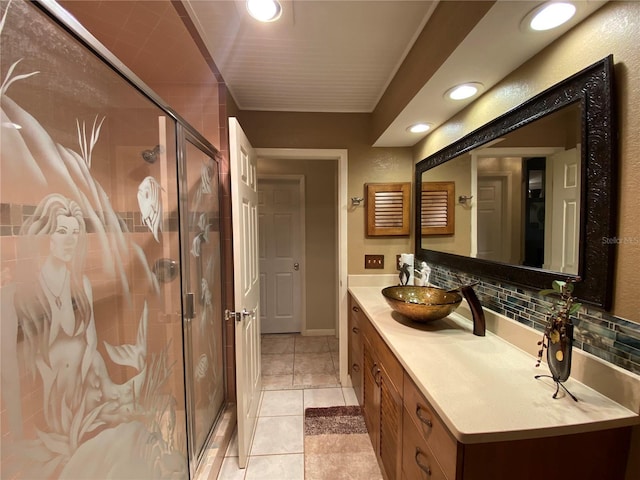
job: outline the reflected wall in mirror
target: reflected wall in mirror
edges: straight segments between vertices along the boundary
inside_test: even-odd
[[[581,300],[608,309],[611,301],[612,261],[613,248],[606,240],[613,237],[615,228],[614,213],[615,132],[613,124],[612,60],[610,56],[558,84],[419,163],[416,168],[416,186],[430,182],[455,182],[457,194],[471,196],[471,200],[455,204],[455,235],[425,236],[416,228],[416,253],[423,259],[469,272],[536,289],[547,288],[553,278],[579,276],[583,279],[577,289]],[[416,188],[416,225],[421,217],[421,188]]]
[[[523,265],[576,275],[578,271],[580,192],[580,104],[574,103],[491,142],[452,159],[422,173],[423,190],[427,182],[455,181],[462,193],[471,195],[471,200],[456,205],[460,229],[457,234],[435,238],[423,236],[422,246],[433,250],[518,265]]]

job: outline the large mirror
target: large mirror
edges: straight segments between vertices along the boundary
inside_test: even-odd
[[[616,138],[613,91],[613,57],[609,56],[556,85],[417,164],[415,181],[416,223],[416,253],[419,258],[466,272],[534,289],[548,288],[552,280],[564,277],[581,277],[575,292],[581,300],[606,309],[610,309],[615,227],[615,168]],[[448,213],[443,201],[440,207],[431,200],[445,195],[440,189],[443,184],[449,185],[449,217],[455,223],[446,229],[431,228],[431,220],[438,221]]]

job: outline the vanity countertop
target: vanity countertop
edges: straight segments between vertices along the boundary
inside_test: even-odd
[[[576,402],[561,392],[556,400],[552,398],[555,388],[554,382],[546,378],[535,380],[534,375],[549,373],[545,363],[536,369],[536,358],[488,331],[485,337],[473,336],[472,322],[456,313],[442,320],[426,324],[413,323],[391,310],[383,298],[380,287],[350,286],[349,291],[416,384],[458,441],[468,444],[542,437],[586,432],[640,424],[640,416],[577,380],[570,378],[564,384],[580,400]]]

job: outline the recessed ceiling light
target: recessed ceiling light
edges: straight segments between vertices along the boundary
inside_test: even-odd
[[[431,128],[431,125],[426,123],[416,123],[406,128],[408,129],[405,129],[411,133],[423,133],[427,131]]]
[[[576,11],[576,7],[572,3],[562,2],[551,2],[543,5],[535,9],[525,17],[525,22],[531,30],[540,31],[550,30],[563,24],[570,20],[574,15]]]
[[[263,22],[271,22],[276,20],[280,17],[282,10],[280,3],[276,0],[246,0],[246,6],[248,11],[251,16],[257,20]]]
[[[483,87],[482,83],[474,82],[470,82],[464,84],[458,85],[448,90],[445,94],[445,96],[451,99],[456,100],[461,100],[473,97],[481,91]]]

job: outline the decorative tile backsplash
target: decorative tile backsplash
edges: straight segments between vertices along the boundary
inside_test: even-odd
[[[574,346],[633,373],[640,374],[640,324],[617,317],[591,306],[583,306],[574,319]],[[460,285],[455,275],[461,277],[465,283],[478,282],[474,289],[483,306],[542,332],[544,328],[551,303],[534,291],[471,275],[439,265],[431,265],[431,273],[430,282],[440,287],[450,289]]]

